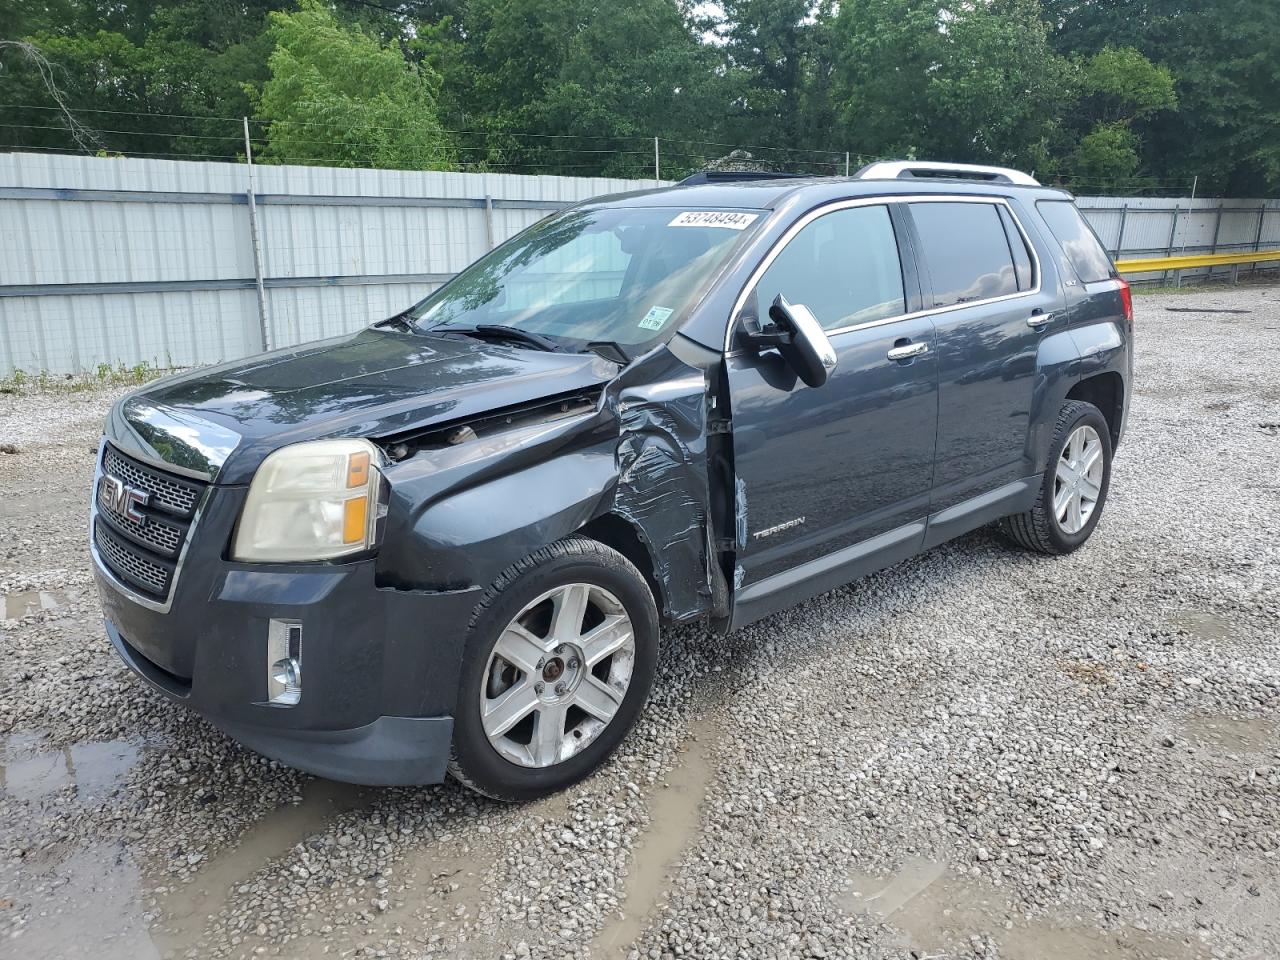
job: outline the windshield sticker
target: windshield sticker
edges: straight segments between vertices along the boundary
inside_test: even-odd
[[[674,311],[673,309],[659,306],[653,306],[649,310],[639,322],[639,327],[650,330],[660,330]]]
[[[727,211],[688,211],[678,214],[667,226],[699,227],[716,227],[737,230],[743,230],[758,218],[758,214]]]

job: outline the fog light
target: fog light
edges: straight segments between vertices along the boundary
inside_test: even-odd
[[[292,706],[299,702],[301,691],[301,624],[297,622],[271,619],[269,623],[267,649],[267,683],[269,703],[284,706]]]

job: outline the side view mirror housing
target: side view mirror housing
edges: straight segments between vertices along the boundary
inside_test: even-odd
[[[795,373],[807,386],[816,388],[826,383],[837,362],[837,355],[821,325],[808,308],[801,304],[791,304],[780,293],[769,308],[770,325],[762,326],[750,323],[746,332],[749,342],[758,349],[776,348]]]

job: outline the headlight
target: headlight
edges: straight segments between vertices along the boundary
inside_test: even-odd
[[[326,560],[364,551],[373,547],[378,516],[382,456],[378,448],[364,439],[344,439],[298,443],[269,454],[254,476],[239,522],[232,551],[235,561],[282,562]]]

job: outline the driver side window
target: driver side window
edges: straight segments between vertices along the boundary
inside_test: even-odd
[[[789,302],[806,305],[827,331],[885,319],[906,313],[904,282],[893,225],[886,205],[873,205],[838,210],[815,219],[795,235],[763,274],[756,287],[757,305],[762,323],[776,295],[782,294]]]

